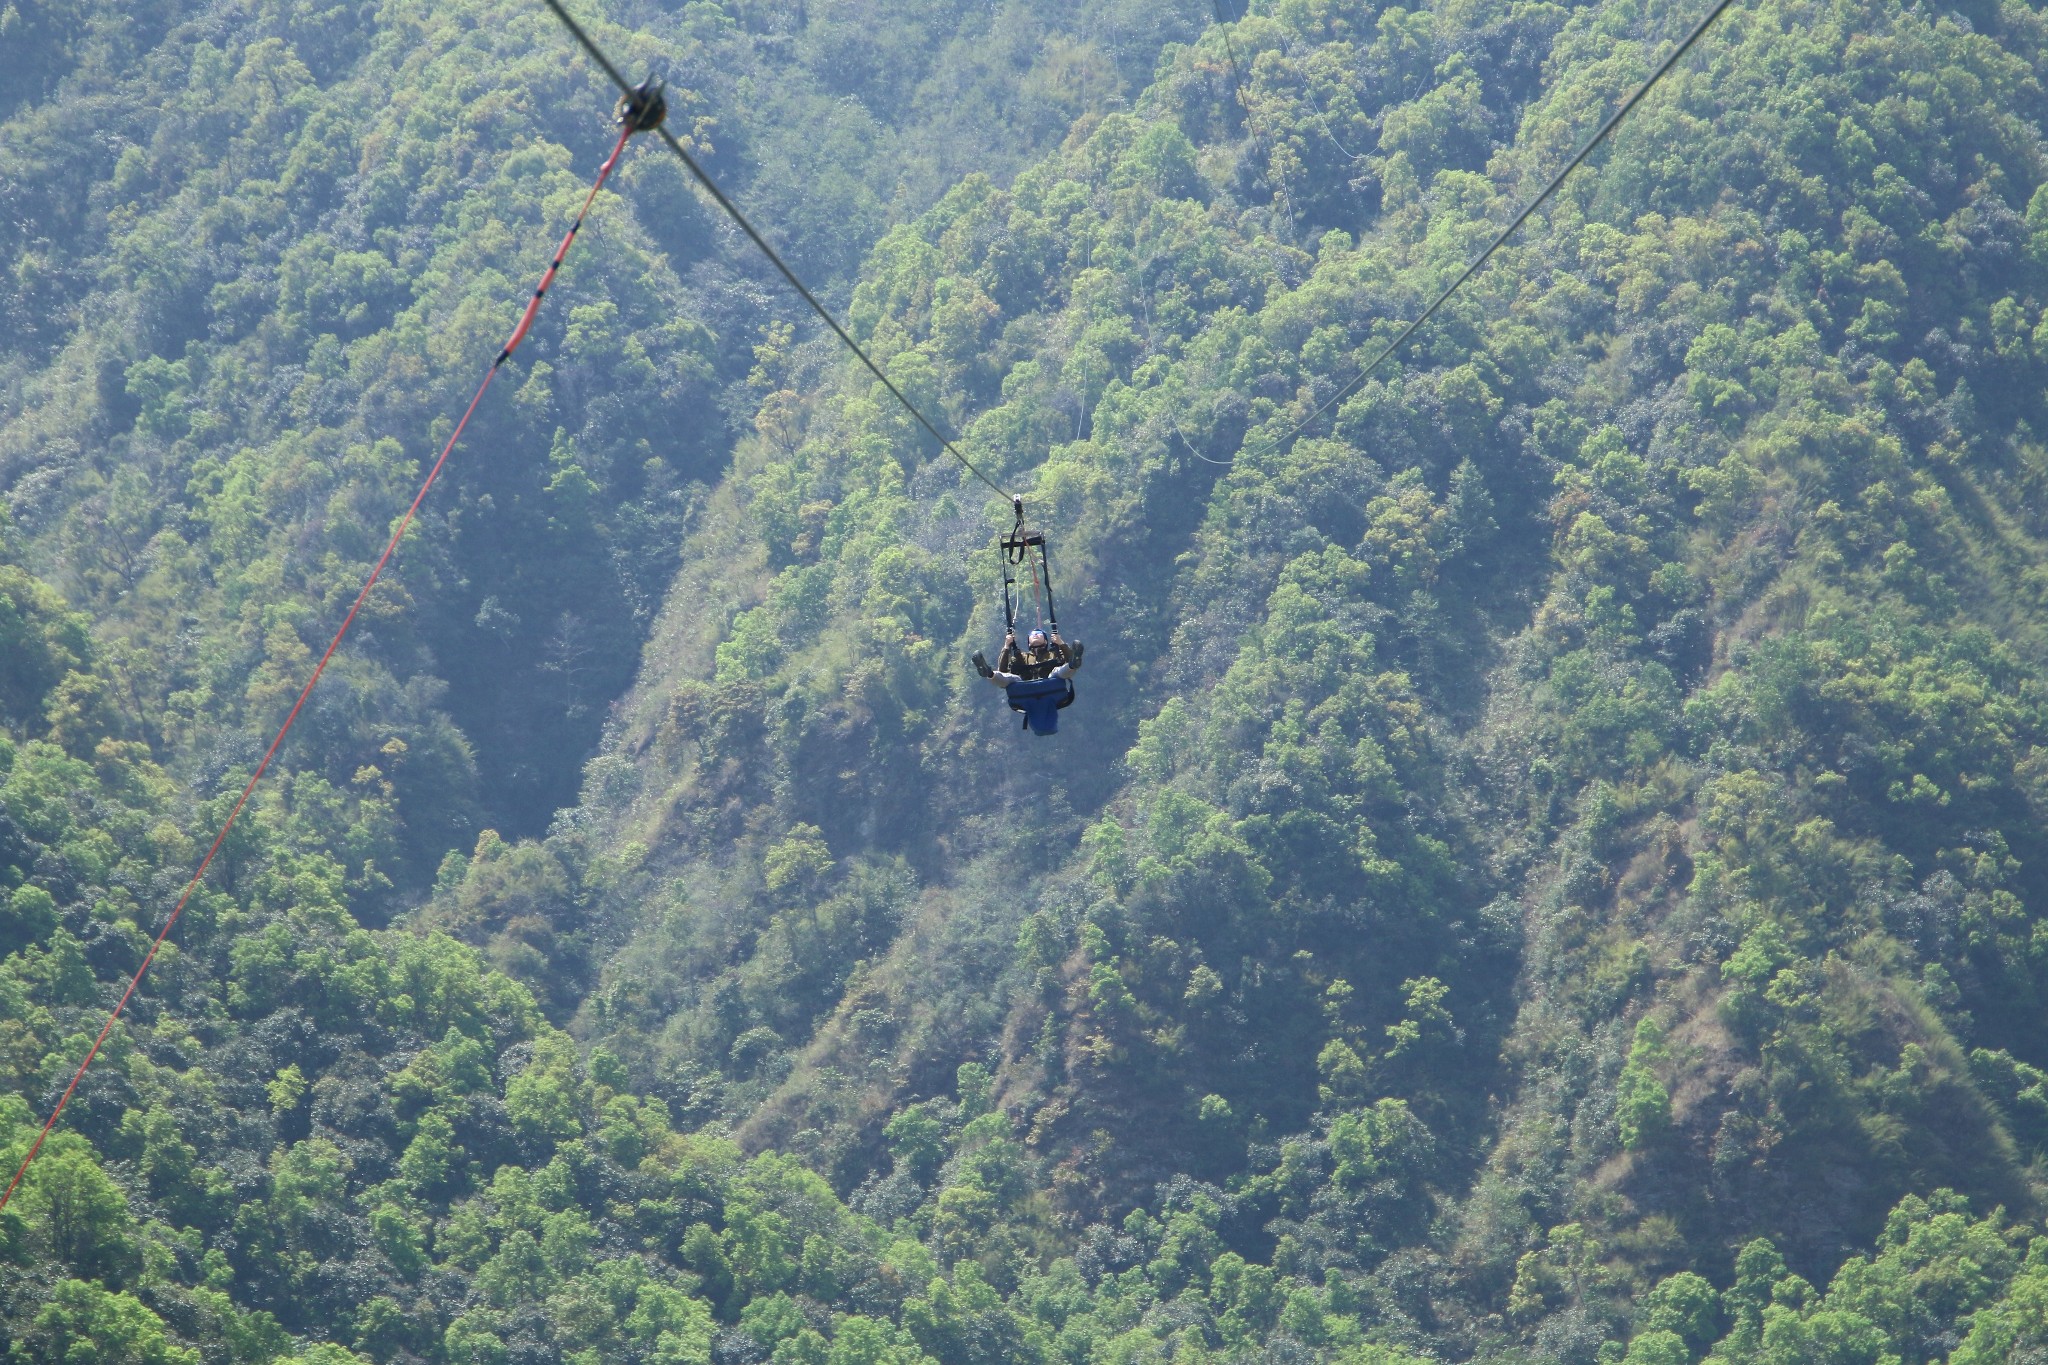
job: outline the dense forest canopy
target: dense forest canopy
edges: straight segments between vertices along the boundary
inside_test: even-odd
[[[0,54],[0,112],[11,113],[0,163],[7,328],[0,340],[0,474],[34,567],[126,645],[131,721],[156,748],[232,765],[269,715],[247,686],[252,661],[276,693],[304,671],[286,635],[317,633],[308,613],[352,592],[392,499],[486,347],[503,340],[545,237],[604,146],[607,101],[543,7],[523,4],[264,4],[224,9],[165,3],[9,5]],[[522,371],[514,402],[485,411],[477,440],[491,458],[459,464],[369,648],[321,705],[331,776],[379,765],[410,833],[395,878],[416,892],[445,850],[487,827],[539,833],[566,803],[666,589],[689,508],[728,461],[733,432],[752,423],[754,351],[802,308],[744,253],[671,161],[646,155],[625,166],[575,300],[542,316],[545,368]],[[1009,168],[1145,78],[1160,42],[1193,26],[1126,0],[1103,0],[1050,16],[1029,5],[692,6],[600,26],[626,60],[675,82],[676,123],[829,296],[844,296],[854,267],[880,230],[927,205],[967,170]],[[401,765],[375,758],[393,736],[408,746]],[[355,744],[336,734],[375,714]]]
[[[999,637],[994,499],[807,320],[669,157],[637,144],[402,555],[0,1224],[0,1347],[19,1362],[825,1365],[1152,1362],[2020,1362],[2048,1350],[2048,689],[2048,92],[2048,18],[2023,0],[1940,9],[1881,0],[1745,0],[1406,353],[1298,439],[1282,439],[1471,259],[1698,16],[1672,0],[1259,0],[1216,21],[1193,5],[614,3],[577,7],[629,69],[668,75],[674,124],[887,369],[1052,531],[1063,622],[1090,650],[1057,739],[1029,737],[964,660]],[[3,0],[0,43],[0,1154],[18,1162],[284,712],[595,172],[609,93],[538,5]]]

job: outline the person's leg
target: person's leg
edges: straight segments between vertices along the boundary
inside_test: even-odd
[[[1047,675],[1049,679],[1064,679],[1072,670],[1072,664],[1068,662],[1057,666]]]

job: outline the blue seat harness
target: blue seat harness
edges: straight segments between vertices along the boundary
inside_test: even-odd
[[[1008,684],[1005,689],[1010,708],[1025,715],[1025,725],[1033,734],[1050,735],[1057,733],[1058,725],[1057,711],[1074,702],[1075,691],[1069,678],[1045,678]]]

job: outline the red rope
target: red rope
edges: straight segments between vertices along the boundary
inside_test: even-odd
[[[617,163],[633,128],[627,127],[603,165],[573,223],[551,261],[522,318],[492,364],[403,516],[305,685],[123,993],[0,1198],[0,1210],[7,1206],[76,1090],[219,851],[395,551],[497,373],[529,331],[542,301],[599,192]]]

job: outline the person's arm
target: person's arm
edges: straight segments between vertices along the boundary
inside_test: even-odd
[[[1015,646],[1014,631],[1008,631],[1005,636],[994,668],[984,675],[991,683],[1000,687],[1006,687],[1010,681],[1014,681],[1013,666],[1013,657]]]

